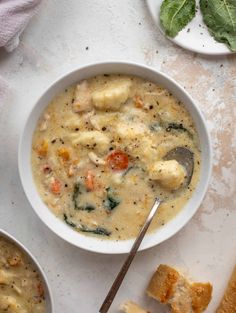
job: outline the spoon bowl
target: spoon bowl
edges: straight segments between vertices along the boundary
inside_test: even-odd
[[[190,184],[192,177],[194,169],[194,154],[188,149],[184,147],[176,147],[168,152],[164,158],[166,160],[175,160],[186,169],[186,175],[185,184],[181,187],[184,188]]]

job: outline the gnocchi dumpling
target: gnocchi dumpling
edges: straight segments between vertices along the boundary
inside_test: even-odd
[[[184,182],[186,174],[185,170],[182,165],[181,165],[175,160],[169,160],[167,161],[159,161],[155,163],[154,164],[150,169],[149,171],[149,175],[151,179],[159,181],[162,186],[167,189],[171,190],[175,190],[181,187],[181,186]]]
[[[135,137],[140,138],[140,136],[143,136],[148,133],[148,129],[146,125],[142,123],[134,123],[128,122],[130,123],[121,122],[117,124],[116,133],[117,131],[117,136],[118,136],[123,139],[131,140],[137,138]]]
[[[107,150],[108,150],[109,145],[110,141],[109,137],[102,133],[103,132],[98,131],[94,130],[96,131],[84,131],[79,133],[73,134],[70,135],[72,140],[72,144],[76,146],[76,145],[80,145],[84,146],[88,148],[96,149],[98,151],[103,152]]]
[[[67,129],[75,130],[76,128],[80,128],[83,124],[83,122],[81,118],[78,118],[78,115],[73,114],[76,115],[72,117],[65,122],[65,127],[69,128]]]
[[[92,101],[94,105],[97,109],[104,110],[118,110],[122,104],[126,102],[129,96],[130,91],[131,83],[130,81],[117,81],[119,82],[115,82],[109,86],[104,88],[104,89],[93,92],[92,97]]]
[[[106,113],[105,115],[103,114],[97,114],[90,117],[90,122],[93,127],[97,130],[101,130],[104,126],[106,128],[111,126],[115,124],[119,117],[119,113]]]

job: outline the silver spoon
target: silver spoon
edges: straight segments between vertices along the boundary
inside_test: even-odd
[[[148,229],[162,201],[158,198],[156,198],[152,207],[145,222],[138,235],[133,245],[129,254],[117,276],[108,293],[99,311],[101,313],[107,313],[118,291],[129,268]],[[194,160],[192,152],[186,148],[182,147],[178,147],[169,151],[166,155],[164,159],[169,160],[174,159],[178,161],[181,165],[185,167],[187,173],[185,187],[189,185],[192,177],[194,165]]]

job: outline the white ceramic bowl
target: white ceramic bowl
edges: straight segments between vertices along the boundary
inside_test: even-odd
[[[1,229],[0,230],[0,237],[2,237],[8,240],[14,244],[19,248],[28,256],[32,263],[36,268],[41,276],[44,287],[45,294],[46,308],[46,313],[52,313],[54,312],[53,305],[53,301],[52,294],[50,289],[49,284],[45,275],[42,269],[39,264],[35,258],[29,251],[25,246],[12,236],[5,231]]]
[[[31,165],[31,152],[32,136],[38,120],[42,112],[54,96],[67,87],[79,81],[99,74],[110,73],[120,73],[140,76],[161,85],[166,88],[181,101],[182,101],[194,120],[199,136],[202,153],[201,176],[197,187],[191,198],[178,215],[164,226],[153,233],[146,235],[139,250],[143,250],[158,244],[171,237],[185,225],[192,217],[200,205],[207,190],[208,185],[211,173],[212,161],[212,154],[210,140],[205,121],[199,109],[192,99],[181,86],[170,78],[163,74],[151,68],[139,64],[122,62],[108,62],[104,63],[98,63],[82,67],[70,73],[63,76],[50,86],[37,101],[28,117],[21,138],[19,148],[19,171],[24,190],[33,208],[42,221],[55,233],[62,238],[74,245],[84,249],[100,253],[115,254],[129,252],[134,240],[118,241],[106,240],[98,238],[86,236],[75,231],[54,215],[48,208],[41,199],[35,185],[32,174]]]

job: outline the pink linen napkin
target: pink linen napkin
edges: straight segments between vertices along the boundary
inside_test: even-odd
[[[4,47],[9,53],[13,50],[18,46],[19,42],[19,37],[27,25],[32,16],[36,13],[38,7],[41,1],[42,0],[0,0],[0,47]]]

